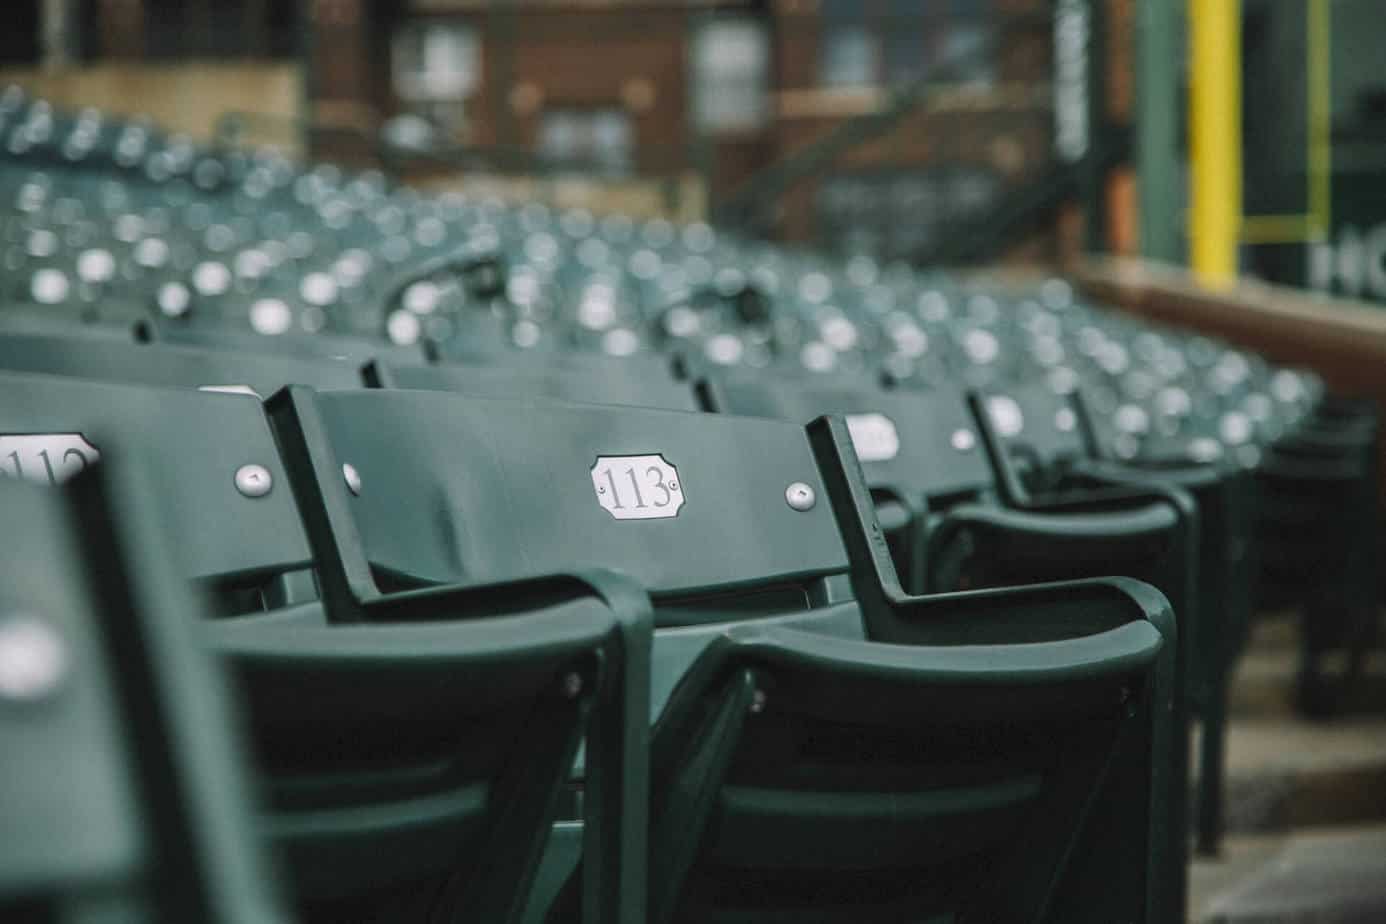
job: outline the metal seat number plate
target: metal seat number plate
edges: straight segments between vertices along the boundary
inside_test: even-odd
[[[0,435],[0,476],[21,479],[44,484],[59,484],[78,474],[100,459],[100,452],[80,433]]]
[[[876,413],[846,415],[845,419],[853,446],[861,462],[887,461],[896,457],[900,449],[900,442],[897,430],[892,420],[883,414]]]
[[[593,487],[599,504],[618,520],[671,518],[677,515],[685,502],[682,482],[676,467],[659,454],[626,456],[599,456],[591,469]]]

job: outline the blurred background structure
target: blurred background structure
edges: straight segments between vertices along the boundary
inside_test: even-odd
[[[1370,194],[1386,133],[1386,78],[1371,47],[1379,9],[1374,0],[1261,0],[1200,4],[1192,21],[1175,4],[1109,0],[776,0],[769,2],[522,0],[310,0],[15,0],[0,45],[3,75],[57,101],[146,114],[197,137],[216,133],[354,164],[375,163],[409,179],[444,186],[462,177],[564,204],[689,220],[711,218],[787,241],[923,264],[1069,260],[1084,250],[1179,261],[1198,256],[1186,228],[1202,206],[1190,197],[1191,177],[1202,169],[1222,206],[1200,224],[1243,273],[1350,296],[1386,299],[1386,206]],[[1191,83],[1188,64],[1202,47],[1220,67]],[[1222,128],[1198,134],[1199,111]]]

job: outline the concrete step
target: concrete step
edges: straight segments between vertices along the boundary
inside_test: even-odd
[[[1191,874],[1191,921],[1201,924],[1379,924],[1386,920],[1386,824],[1307,830],[1288,835],[1231,838],[1222,858],[1195,861]]]
[[[1283,832],[1294,828],[1386,819],[1386,651],[1372,651],[1356,689],[1337,718],[1329,721],[1304,719],[1295,710],[1294,693],[1299,662],[1296,620],[1284,613],[1260,618],[1233,678],[1227,751],[1226,830],[1231,833]],[[1330,670],[1342,666],[1332,663],[1334,656],[1327,659]]]
[[[1282,718],[1233,720],[1229,730],[1227,759],[1226,828],[1229,832],[1264,832],[1363,821],[1386,820],[1386,713],[1379,718],[1317,723]]]
[[[1295,711],[1295,685],[1299,662],[1298,652],[1292,648],[1258,649],[1247,653],[1239,660],[1229,698],[1229,712],[1234,717],[1263,718],[1292,715]],[[1343,699],[1340,715],[1386,715],[1386,651],[1377,650],[1368,654],[1359,682]],[[1336,673],[1345,667],[1346,659],[1342,653],[1334,653],[1324,658],[1324,667]]]
[[[1229,715],[1259,718],[1294,715],[1297,711],[1296,694],[1300,664],[1299,617],[1289,610],[1261,615],[1255,620],[1245,648],[1236,665],[1229,698]],[[1386,647],[1378,647],[1367,653],[1357,682],[1335,703],[1337,716],[1386,715]],[[1333,651],[1322,656],[1320,666],[1327,677],[1343,677],[1349,662],[1346,651]],[[1386,641],[1386,610],[1376,638]]]

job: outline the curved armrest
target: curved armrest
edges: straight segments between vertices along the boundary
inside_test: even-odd
[[[930,550],[936,554],[965,534],[971,534],[989,559],[1005,561],[1018,568],[1061,568],[1067,575],[1082,570],[1120,573],[1125,563],[1139,564],[1143,569],[1166,552],[1175,540],[1179,517],[1167,504],[1152,504],[1126,509],[1067,512],[1039,512],[1015,510],[979,504],[964,504],[950,509],[930,538]]]
[[[504,266],[500,255],[494,251],[478,249],[475,245],[469,243],[451,252],[440,255],[408,269],[393,281],[387,288],[381,303],[387,310],[398,301],[409,287],[418,282],[445,272],[464,277],[485,270],[490,270],[494,278],[484,280],[477,290],[472,293],[482,297],[488,297],[498,294],[504,287]]]
[[[808,632],[780,627],[737,626],[726,633],[729,643],[751,656],[773,664],[837,673],[845,677],[914,683],[943,683],[964,681],[975,684],[1059,683],[1106,674],[1122,674],[1145,669],[1154,663],[1166,640],[1158,626],[1140,619],[1092,634],[1043,642],[928,646],[834,639]]]
[[[1234,475],[1239,471],[1221,464],[1197,462],[1191,459],[1174,459],[1127,463],[1104,459],[1082,460],[1073,467],[1073,473],[1100,485],[1147,487],[1151,485],[1174,485],[1197,493]]]
[[[1069,632],[1083,625],[1080,616],[1104,629],[1140,617],[1157,624],[1165,638],[1174,639],[1174,622],[1169,603],[1159,591],[1138,581],[1110,578],[931,596],[907,595],[899,582],[845,423],[838,417],[819,417],[806,428],[851,563],[853,585],[861,605],[868,639],[890,642],[923,642],[955,637],[981,638],[998,629],[1012,634],[1018,626],[1029,625],[1037,632]],[[1096,606],[1103,599],[1110,605]]]

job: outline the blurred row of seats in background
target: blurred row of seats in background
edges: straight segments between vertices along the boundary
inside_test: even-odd
[[[118,908],[140,920],[811,921],[1182,920],[1190,827],[1206,853],[1218,848],[1228,675],[1258,608],[1297,607],[1306,630],[1300,691],[1306,711],[1327,713],[1352,682],[1375,620],[1376,421],[1371,407],[1326,393],[1319,379],[1207,338],[1149,325],[1087,303],[1059,278],[1012,288],[860,258],[838,262],[712,229],[390,186],[378,175],[294,164],[271,153],[203,147],[138,121],[57,109],[13,89],[0,93],[0,474],[49,486],[7,485],[0,499],[19,546],[0,566],[0,750],[7,754],[0,790],[0,910],[21,920],[87,920]],[[1200,724],[1197,797],[1189,805],[1189,726]],[[1349,651],[1344,673],[1321,669],[1330,650]]]

